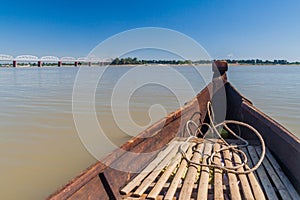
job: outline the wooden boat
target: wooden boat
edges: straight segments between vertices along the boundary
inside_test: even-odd
[[[289,131],[258,109],[247,99],[240,94],[227,80],[226,72],[228,68],[227,63],[223,61],[214,61],[213,66],[214,76],[211,82],[193,99],[184,106],[151,126],[136,137],[123,144],[120,149],[113,151],[102,160],[94,164],[48,198],[52,200],[57,199],[299,199],[300,185],[300,140]],[[188,135],[185,126],[181,126],[182,121],[186,122],[194,117],[199,123],[210,123],[208,115],[208,102],[218,101],[218,97],[222,92],[222,88],[226,95],[226,119],[244,122],[254,127],[262,136],[266,145],[265,156],[262,163],[257,170],[249,173],[243,173],[256,164],[263,150],[256,136],[244,127],[231,126],[232,129],[249,142],[248,146],[242,149],[248,157],[246,165],[236,170],[242,173],[235,173],[217,168],[206,167],[209,158],[214,151],[213,162],[231,167],[242,163],[241,154],[229,149],[221,152],[215,151],[223,147],[224,143],[217,138],[213,139],[213,144],[200,137],[188,142],[184,150],[185,154],[178,152],[178,147],[185,142]],[[129,166],[131,172],[118,170],[118,166]],[[238,144],[240,141],[234,137],[228,137],[226,141],[232,141]],[[157,153],[149,155],[145,152],[155,152],[157,149]],[[201,167],[191,161],[203,164]],[[126,152],[136,152],[136,156]],[[182,159],[184,154],[188,159]]]

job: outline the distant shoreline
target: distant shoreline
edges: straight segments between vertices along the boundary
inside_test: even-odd
[[[168,66],[183,66],[181,67],[190,66],[211,66],[211,63],[200,63],[180,64],[172,64],[166,63],[168,64],[154,63],[150,63],[148,64],[110,64],[109,66],[114,67],[133,66],[149,66],[153,67]],[[293,63],[284,64],[264,63],[256,64],[238,63],[228,63],[228,66],[300,66],[300,63]],[[15,68],[31,68],[34,67],[38,68],[38,66],[36,65],[21,65],[23,64],[19,65]],[[12,65],[10,65],[0,64],[0,68],[14,68]],[[58,67],[58,65],[49,64],[49,65],[46,64],[41,67]],[[100,67],[107,66],[109,65],[99,65],[95,64],[91,66],[94,67]],[[75,67],[77,66],[71,65],[63,65],[59,67]],[[89,65],[83,64],[79,64],[78,67],[83,66],[87,66]]]
[[[212,64],[213,60],[193,60],[195,61],[189,60],[159,60],[155,59],[151,60],[147,60],[129,57],[125,58],[121,58],[109,59],[109,61],[99,60],[90,61],[88,60],[83,61],[78,59],[74,59],[73,61],[46,61],[44,62],[40,60],[36,60],[32,61],[28,60],[24,61],[12,61],[12,63],[6,62],[0,62],[0,67],[18,67],[22,68],[31,67],[57,67],[57,65],[63,67],[92,66],[107,66],[107,65],[119,67],[128,66],[151,66],[155,67],[166,66],[177,66],[181,67],[188,66],[208,66]],[[300,62],[296,61],[290,62],[286,60],[278,60],[276,59],[272,60],[250,59],[222,59],[227,62],[229,66],[299,66]]]
[[[133,65],[129,65],[123,64],[125,65],[101,65],[103,66],[97,65],[88,66],[86,65],[72,66],[68,65],[64,66],[60,66],[63,68],[67,68],[90,67],[108,67],[106,66],[113,67],[157,67],[188,67],[192,66],[199,67],[211,67],[211,64],[188,64],[184,65],[164,64],[153,64],[143,65],[139,64]],[[249,67],[253,66],[258,67],[289,67],[287,66],[295,67],[300,66],[300,64],[275,64],[277,65],[271,64],[261,64],[257,65],[247,64],[228,64],[229,67]],[[0,70],[2,68],[20,68],[24,69],[29,68],[60,68],[57,66],[53,66],[49,65],[48,67],[47,65],[45,66],[40,67],[36,66],[20,66],[16,67],[8,66],[0,66]]]

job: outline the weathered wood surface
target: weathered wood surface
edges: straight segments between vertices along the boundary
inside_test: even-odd
[[[163,159],[167,157],[172,150],[174,150],[174,145],[178,144],[175,141],[173,142],[167,146],[167,148],[160,152],[154,160],[140,173],[124,187],[121,191],[123,193],[127,194],[132,191],[134,187],[138,186],[143,181],[145,177],[157,167]]]
[[[161,161],[152,171],[143,181],[135,191],[134,194],[136,196],[141,196],[148,188],[151,184],[161,172],[168,164],[175,155],[177,154],[179,145],[183,144],[179,142],[174,143],[176,144],[172,144],[171,150],[167,155],[165,158],[161,158],[160,157]]]
[[[124,199],[131,199],[139,197],[141,199],[206,199],[267,199],[291,199],[292,195],[282,180],[288,179],[283,172],[280,176],[277,172],[279,169],[276,160],[269,161],[269,159],[264,161],[262,166],[257,170],[259,181],[254,174],[255,173],[243,174],[238,174],[223,172],[219,169],[214,169],[214,182],[210,182],[212,178],[209,167],[203,166],[201,167],[192,163],[188,163],[185,159],[181,160],[181,154],[176,154],[177,148],[175,145],[173,154],[169,156],[174,159],[166,162],[164,160],[170,160],[165,158],[160,162],[159,170],[155,170],[142,180],[140,185],[132,189],[127,195],[123,196]],[[186,145],[185,150],[188,159],[193,162],[207,164],[207,158],[211,155],[212,151],[218,151],[222,146],[218,143],[211,143],[203,140],[199,140],[197,145],[193,144]],[[220,153],[215,155],[214,159],[216,163],[223,164],[229,167],[241,164],[241,155],[231,150],[225,150]],[[247,170],[253,166],[252,161],[256,163],[260,154],[259,147],[249,146],[243,149],[248,158],[248,164],[236,171],[240,172]],[[260,179],[262,185],[258,184]],[[294,200],[298,196],[293,196]],[[272,156],[269,152],[269,157]],[[274,167],[272,162],[275,162]]]
[[[289,194],[287,189],[284,185],[281,180],[278,176],[273,167],[270,163],[268,159],[267,158],[263,160],[263,166],[265,167],[266,171],[274,184],[282,199],[287,200],[291,199],[291,196]],[[257,155],[261,155],[261,148],[259,147],[255,147],[256,151],[259,154]]]
[[[229,185],[230,191],[231,199],[236,200],[240,200],[241,198],[240,192],[239,189],[238,181],[236,175],[233,173],[227,173],[229,181]],[[225,165],[228,167],[233,167],[232,158],[232,157],[229,150],[225,150],[223,154],[224,155]]]
[[[300,192],[300,169],[299,171],[300,163],[300,141],[298,138],[275,121],[252,105],[245,102],[242,102],[240,111],[243,116],[243,121],[251,125],[257,129],[262,135],[268,148],[272,151],[279,163],[282,169],[299,192]]]
[[[223,186],[223,171],[221,169],[215,168],[214,171],[214,199],[217,200],[222,200],[224,199]],[[214,158],[214,162],[218,165],[221,165],[221,154],[219,153],[217,153]],[[220,150],[220,144],[216,143],[214,146],[214,151],[216,151],[216,152]]]
[[[179,165],[181,160],[182,160],[182,154],[179,152],[177,152],[176,157],[172,159],[172,160],[170,164],[164,172],[147,197],[151,199],[156,199],[167,181],[171,175],[174,170],[175,170],[177,165]],[[183,144],[182,150],[186,152],[188,148],[192,148],[194,144],[195,143],[191,143],[190,146],[187,142],[184,146]],[[192,152],[191,149],[190,152]],[[177,186],[176,187],[177,189]]]
[[[247,175],[247,176],[249,180],[251,187],[253,191],[253,196],[254,194],[255,199],[265,200],[265,196],[261,187],[259,183],[259,181],[256,175],[256,172],[252,172],[248,174]],[[246,171],[253,167],[253,164],[250,155],[248,154],[248,150],[246,148],[242,148],[242,149],[245,153],[248,159],[247,165],[244,167]]]
[[[179,184],[183,175],[183,174],[187,168],[188,164],[186,160],[184,158],[181,162],[179,167],[171,183],[170,187],[169,187],[165,197],[166,200],[172,200],[175,194]],[[195,144],[192,144],[188,150],[186,154],[187,158],[190,160],[193,154],[193,148]]]
[[[244,199],[249,200],[254,200],[254,197],[251,190],[250,184],[247,178],[246,174],[240,174],[238,175],[240,182],[240,184],[242,188],[243,194]],[[241,165],[242,163],[242,159],[241,161],[240,155],[235,152],[232,152],[235,165]],[[243,166],[242,168],[237,169],[238,172],[243,172],[244,170]]]
[[[69,197],[68,198],[68,199],[73,200],[92,199],[109,199],[109,196],[107,191],[105,190],[106,188],[103,184],[99,176],[97,176],[95,177],[85,185],[82,187],[75,193]]]
[[[300,199],[300,195],[297,192],[294,187],[291,183],[289,179],[287,177],[283,172],[281,168],[277,162],[268,149],[266,149],[266,155],[267,159],[268,159],[283,183],[289,192],[289,193],[293,200],[294,199]]]
[[[272,185],[269,179],[263,166],[262,165],[257,169],[257,173],[264,190],[265,193],[269,200],[270,199],[278,199],[278,198]],[[257,163],[259,159],[253,146],[248,146],[247,149],[248,147],[249,154],[253,162],[253,163]]]
[[[227,103],[227,119],[232,119],[245,122],[251,125],[259,131],[262,135],[265,141],[266,145],[274,155],[285,174],[288,176],[290,181],[293,185],[298,193],[300,193],[300,149],[300,139],[277,122],[254,106],[252,103],[243,96],[228,82],[225,85],[226,89]],[[241,128],[242,132],[242,136],[246,139],[255,139],[254,134],[250,132],[246,129]]]
[[[224,84],[226,88],[227,104],[227,111],[226,115],[227,119],[236,119],[247,123],[255,127],[258,131],[262,133],[267,145],[279,163],[276,162],[279,167],[275,166],[272,159],[267,156],[276,173],[292,198],[299,198],[300,184],[300,173],[299,169],[300,163],[300,140],[276,122],[253,106],[251,102],[247,100],[240,94],[226,81],[226,72],[223,76],[214,78],[214,80],[192,100],[183,107],[172,113],[165,118],[159,121],[141,133],[137,137],[133,138],[103,159],[90,167],[62,188],[50,196],[48,199],[61,199],[87,197],[92,198],[103,192],[102,199],[106,199],[108,195],[112,194],[112,196],[117,198],[121,197],[119,189],[135,175],[135,172],[143,169],[154,159],[155,155],[135,157],[126,152],[144,153],[159,150],[165,145],[169,143],[174,137],[186,135],[183,124],[196,112],[200,112],[200,122],[206,121],[207,102],[213,98],[213,93],[217,93]],[[259,183],[255,178],[255,174],[261,175],[255,172],[247,175],[255,198],[260,197],[261,195]],[[167,194],[177,195],[182,186],[179,179],[173,183],[177,184],[176,189],[166,190]],[[242,128],[242,136],[246,139],[254,139],[253,134],[250,134]],[[127,166],[133,170],[126,172],[115,170],[123,166]],[[207,198],[216,197],[216,194],[212,194],[208,192]],[[224,192],[223,197],[227,199],[232,197]],[[296,189],[289,189],[288,185],[292,185]],[[184,167],[184,159],[179,165]],[[244,190],[240,190],[244,196]],[[161,198],[161,194],[158,194],[158,198]],[[195,190],[191,191],[193,195]],[[290,153],[286,154],[287,150]]]
[[[115,165],[118,168],[118,165],[131,164],[134,169],[144,168],[143,167],[152,157],[144,158],[140,158],[140,166],[133,162],[136,158],[131,157],[125,152],[149,152],[160,149],[178,134],[185,135],[184,126],[180,126],[182,121],[184,125],[184,122],[191,117],[193,112],[201,112],[200,121],[204,121],[206,114],[206,103],[211,99],[212,83],[210,83],[207,87],[202,90],[194,99],[186,103],[186,105],[154,124],[144,131],[140,133],[137,137],[133,138],[120,147],[120,149],[115,150],[99,162],[97,162],[67,184],[48,197],[48,199],[66,199],[72,195],[82,187],[85,185],[100,173],[106,170],[113,170],[107,166]],[[130,178],[131,173],[114,172],[120,176],[119,183],[124,182]],[[111,185],[115,185],[114,181],[112,181]],[[115,192],[117,191],[117,187],[115,187]],[[106,173],[110,176],[110,173]]]
[[[192,190],[193,190],[196,179],[198,167],[198,165],[189,164],[188,170],[184,180],[183,185],[180,192],[179,199],[182,200],[190,199],[191,198]],[[199,163],[202,156],[201,153],[203,152],[204,144],[198,144],[195,152],[194,153],[191,161],[194,162]]]
[[[209,167],[204,166],[202,167],[201,167],[199,184],[198,188],[198,192],[197,199],[207,199],[208,197],[208,191],[209,179],[210,171]],[[205,144],[203,155],[203,159],[202,164],[209,164],[207,161],[212,152],[213,144],[209,143],[205,143],[204,146]]]

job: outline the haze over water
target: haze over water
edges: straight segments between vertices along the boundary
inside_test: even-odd
[[[78,174],[84,169],[96,161],[87,151],[82,144],[76,131],[72,114],[72,94],[74,82],[78,68],[71,67],[53,68],[0,68],[0,111],[0,175],[2,182],[0,189],[0,199],[38,199],[45,198],[59,187]],[[234,66],[229,68],[228,79],[239,91],[253,102],[256,106],[279,122],[300,138],[300,127],[299,123],[300,117],[300,84],[299,80],[300,72],[300,66]],[[130,113],[137,124],[146,125],[149,121],[148,110],[151,105],[159,103],[164,107],[168,114],[179,107],[176,98],[168,89],[153,85],[139,89],[133,96],[130,103]],[[108,131],[114,134],[109,137],[115,144],[120,145],[130,137],[122,134],[114,125],[111,119],[109,100],[112,88],[120,76],[130,69],[129,67],[114,67],[107,70],[107,75],[101,82],[105,87],[96,91],[96,107],[98,118]],[[192,67],[174,67],[180,72],[186,76],[192,84],[194,90],[199,91],[205,86],[204,82],[196,76]],[[100,144],[103,148],[103,156],[114,148],[104,143]],[[180,85],[174,79],[174,86],[180,89]],[[212,70],[208,66],[206,70]]]

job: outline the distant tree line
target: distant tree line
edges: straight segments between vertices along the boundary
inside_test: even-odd
[[[211,64],[212,60],[200,60],[196,61],[186,60],[138,60],[135,56],[135,58],[128,57],[126,58],[116,58],[112,61],[111,65],[133,65],[154,64],[167,64],[174,65],[193,64]],[[300,62],[289,62],[286,60],[277,60],[269,61],[271,60],[252,59],[244,60],[226,59],[226,61],[230,64],[237,64],[258,65],[288,65],[293,64],[300,65]]]
[[[233,60],[227,59],[226,61],[231,64],[242,64],[259,65],[283,65],[294,64],[299,65],[300,63],[300,62],[289,62],[286,60],[272,60],[274,61],[266,60],[255,59],[241,60]]]
[[[126,57],[128,58],[124,58],[118,59],[120,58],[116,58],[112,61],[111,65],[130,65],[147,64],[164,64],[179,65],[188,64],[192,64],[192,61],[188,60],[139,60],[135,57],[136,58]]]

